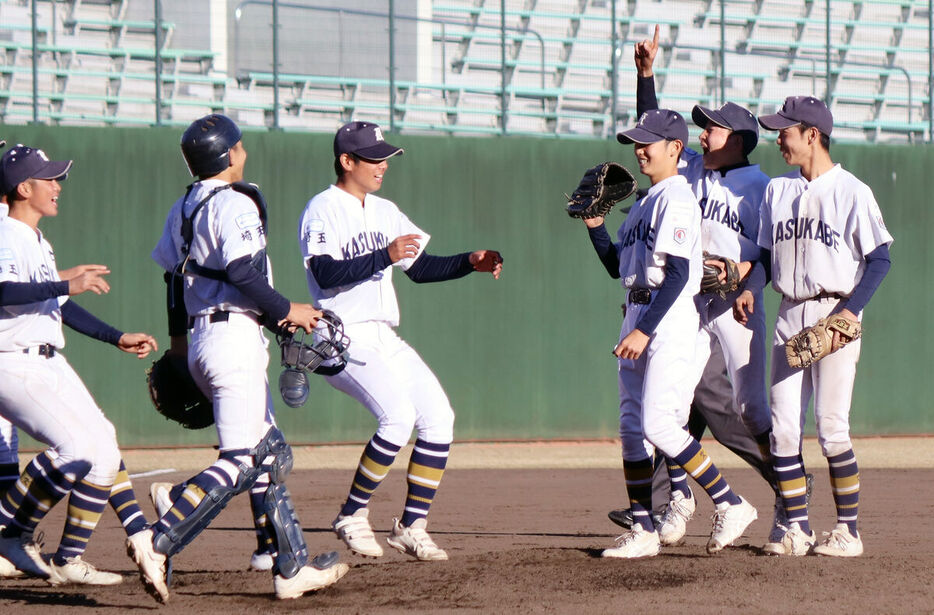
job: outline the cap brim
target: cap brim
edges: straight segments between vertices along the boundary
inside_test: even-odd
[[[634,127],[634,128],[621,132],[617,134],[617,140],[623,144],[631,144],[636,143],[642,145],[654,143],[665,139],[665,137],[659,136],[640,127]]]
[[[0,148],[4,147],[6,145],[6,141],[1,139],[0,140]]]
[[[51,180],[55,180],[62,179],[66,176],[72,165],[73,161],[69,160],[67,161],[51,161],[47,164],[38,172],[33,174],[31,177],[36,179]]]
[[[403,148],[397,147],[385,142],[381,142],[376,145],[358,150],[353,153],[360,157],[370,160],[380,161],[404,153]]]
[[[692,110],[692,119],[695,124],[702,129],[706,128],[710,121],[719,126],[732,130],[732,128],[719,112],[715,110],[703,107],[696,104]]]
[[[776,113],[775,114],[760,116],[758,119],[759,124],[764,128],[768,130],[779,130],[801,124],[801,122],[781,115]]]

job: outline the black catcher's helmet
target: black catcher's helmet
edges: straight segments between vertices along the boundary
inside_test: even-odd
[[[227,116],[220,114],[211,114],[194,121],[183,134],[181,142],[181,149],[190,173],[196,177],[210,177],[221,172],[229,166],[229,150],[241,140],[242,134],[238,126]]]

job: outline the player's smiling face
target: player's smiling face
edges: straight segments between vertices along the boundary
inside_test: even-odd
[[[58,212],[58,205],[57,201],[61,190],[61,186],[57,180],[34,179],[30,179],[25,182],[24,188],[27,193],[29,206],[42,217],[56,216]]]
[[[701,134],[699,139],[703,154],[704,169],[718,169],[739,162],[736,158],[737,152],[742,157],[742,152],[736,150],[736,139],[730,140],[733,131],[709,121]]]
[[[641,173],[649,177],[653,185],[658,182],[670,176],[677,174],[677,165],[681,148],[678,141],[671,141],[661,140],[650,144],[634,144],[634,150]]]
[[[786,163],[793,166],[797,166],[808,159],[810,152],[810,145],[808,139],[809,130],[802,131],[800,125],[795,125],[780,130],[776,141],[779,148]]]
[[[381,187],[388,165],[388,160],[377,161],[361,158],[348,157],[348,164],[345,168],[345,172],[341,180],[349,192],[356,194],[360,193],[365,194],[378,191]]]

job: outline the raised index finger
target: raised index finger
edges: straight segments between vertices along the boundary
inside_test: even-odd
[[[657,23],[655,26],[653,39],[652,43],[653,47],[657,48],[659,40],[660,27]]]

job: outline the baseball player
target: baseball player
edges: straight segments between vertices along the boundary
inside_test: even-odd
[[[8,491],[15,483],[19,475],[18,436],[16,428],[8,421],[0,416],[0,497]],[[0,555],[0,578],[7,578],[19,576],[23,574],[8,560]],[[6,216],[8,211],[5,195],[0,195],[0,220]],[[0,149],[5,148],[6,140],[0,139]]]
[[[644,112],[635,128],[617,134],[621,144],[633,144],[641,172],[651,180],[651,188],[632,208],[618,232],[619,243],[613,244],[600,217],[584,220],[596,252],[612,277],[619,278],[627,292],[627,304],[619,341],[613,352],[619,359],[620,424],[624,469],[633,518],[632,529],[618,538],[615,546],[602,551],[602,557],[635,558],[658,555],[661,544],[655,523],[650,515],[654,448],[676,462],[702,486],[715,503],[714,527],[706,548],[709,553],[719,552],[739,537],[756,517],[756,510],[746,500],[734,493],[697,440],[685,431],[691,397],[700,374],[694,368],[694,345],[682,343],[696,338],[700,320],[693,299],[699,288],[701,264],[701,212],[686,179],[678,173],[678,165],[688,134],[684,119],[674,111],[658,109]]]
[[[351,122],[338,129],[334,141],[336,183],[308,201],[299,225],[299,237],[310,293],[321,307],[335,312],[343,321],[346,334],[353,340],[346,369],[326,378],[331,385],[362,403],[378,421],[378,429],[365,447],[348,496],[332,526],[337,534],[354,553],[377,558],[383,554],[368,520],[370,498],[415,428],[418,434],[407,470],[408,493],[401,519],[394,519],[388,545],[420,560],[445,560],[448,555],[428,536],[426,516],[443,474],[453,436],[454,410],[436,377],[413,349],[392,330],[399,324],[398,306],[392,283],[393,266],[400,267],[414,282],[435,282],[460,278],[474,271],[490,272],[497,280],[502,270],[502,258],[497,251],[483,250],[440,258],[424,252],[430,236],[415,225],[392,202],[372,194],[381,188],[390,158],[404,151],[386,142],[378,125],[365,122]]]
[[[62,324],[142,358],[157,347],[154,339],[146,333],[122,333],[98,319],[67,298],[88,291],[99,294],[109,292],[106,266],[83,265],[66,272],[70,279],[60,279],[52,248],[37,226],[43,216],[57,216],[62,181],[71,167],[72,161],[50,161],[42,150],[18,145],[0,157],[0,193],[4,194],[9,213],[0,220],[0,416],[51,448],[35,457],[0,502],[0,553],[22,572],[47,579],[53,585],[72,583],[110,586],[122,582],[121,575],[98,570],[81,558],[116,483],[120,482],[119,499],[138,508],[118,451],[114,429],[61,353],[64,342]],[[67,494],[69,498],[65,525],[60,545],[47,565],[31,537],[42,517]],[[141,513],[132,522],[134,532],[146,526]]]
[[[849,413],[861,339],[843,340],[834,333],[833,353],[805,368],[791,368],[786,360],[784,345],[789,338],[833,313],[855,323],[890,267],[889,246],[892,240],[870,188],[830,159],[830,139],[834,117],[821,100],[807,96],[788,96],[779,112],[758,118],[762,128],[779,131],[777,143],[786,163],[799,169],[770,181],[765,192],[758,241],[763,252],[734,308],[738,321],[747,322],[762,306],[755,292],[771,278],[773,288],[782,295],[772,348],[771,407],[773,430],[771,444],[780,491],[788,514],[788,527],[782,536],[771,536],[763,551],[773,554],[804,555],[810,551],[822,555],[846,557],[861,556],[863,547],[857,524],[859,473],[849,434]],[[838,523],[819,545],[810,527],[805,492],[805,471],[801,454],[802,430],[812,395],[818,439],[829,466],[831,484]]]
[[[264,482],[268,485],[263,494],[268,534],[275,554],[273,573],[276,598],[290,599],[337,582],[348,570],[333,551],[311,559],[284,480],[292,465],[292,452],[274,421],[272,400],[267,380],[268,344],[260,323],[301,327],[309,333],[322,313],[309,304],[292,303],[273,289],[270,264],[266,251],[267,214],[265,201],[255,186],[242,182],[247,154],[239,127],[228,117],[216,113],[195,120],[182,135],[181,149],[194,181],[172,207],[152,257],[165,270],[172,351],[187,354],[190,373],[205,395],[212,399],[219,444],[218,461],[189,480],[156,494],[154,500],[168,498],[170,506],[151,529],[129,538],[126,547],[137,564],[147,591],[162,603],[168,601],[167,560],[197,537],[232,497]],[[186,336],[191,329],[191,347]]]
[[[747,273],[759,251],[756,241],[762,195],[769,178],[747,157],[757,144],[758,128],[755,117],[747,110],[729,101],[716,110],[696,105],[692,111],[692,120],[703,130],[699,138],[703,154],[685,148],[679,166],[679,173],[686,178],[701,208],[701,243],[704,253],[723,256],[744,265],[741,273]],[[716,294],[699,294],[696,298],[701,324],[697,339],[696,368],[706,381],[723,380],[721,373],[705,369],[713,349],[721,347],[732,390],[732,407],[742,420],[742,425],[733,424],[734,437],[728,430],[714,429],[714,435],[727,441],[736,440],[736,449],[758,450],[759,456],[752,455],[752,464],[775,490],[768,445],[771,426],[770,413],[765,391],[765,310],[756,311],[744,326],[732,317],[732,304],[743,288],[739,288],[721,297]],[[659,529],[661,544],[675,544],[684,537],[687,522],[697,507],[683,470],[669,459],[668,468],[671,484],[671,496]],[[658,49],[659,29],[656,25],[653,39],[635,44],[634,57],[637,70],[637,110],[639,114],[658,108],[654,87],[653,66]],[[776,492],[776,524],[784,520],[784,511]],[[716,409],[695,403],[696,410],[714,417]],[[720,260],[707,260],[712,264],[722,267]],[[750,435],[755,442],[754,448],[749,441]],[[723,423],[714,419],[717,428]]]

